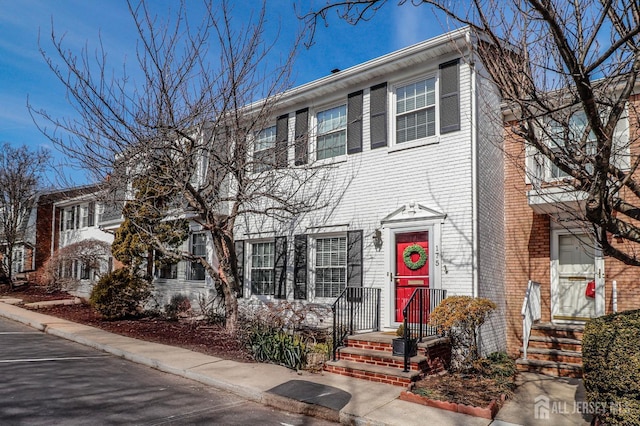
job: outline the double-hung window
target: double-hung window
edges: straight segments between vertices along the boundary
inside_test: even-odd
[[[252,244],[251,261],[251,282],[252,294],[259,295],[274,295],[275,291],[274,280],[274,263],[275,247],[274,242],[258,242]]]
[[[596,140],[593,131],[586,132],[588,125],[585,114],[581,112],[577,112],[570,117],[566,125],[564,125],[554,120],[549,121],[547,132],[549,140],[549,146],[555,155],[573,157],[578,156],[587,158],[594,155],[596,150]],[[569,175],[553,163],[549,161],[550,164],[548,181],[561,180]],[[593,164],[587,162],[584,167],[589,171],[593,170]]]
[[[206,257],[206,235],[203,233],[196,233],[191,235],[191,240],[190,253],[195,256]],[[204,266],[199,262],[195,261],[190,263],[188,278],[190,280],[205,280],[205,271]]]
[[[257,133],[255,137],[254,148],[254,171],[259,172],[271,169],[275,166],[276,159],[275,156],[276,134],[276,126],[272,126]]]
[[[399,143],[422,139],[436,134],[436,92],[435,88],[436,82],[435,76],[396,88],[396,142]]]
[[[343,105],[322,111],[317,114],[317,135],[316,139],[317,149],[317,159],[320,160],[334,157],[346,154],[347,124],[347,109],[346,105]]]
[[[164,279],[177,279],[177,269],[178,263],[164,263],[156,269],[156,274],[157,278]]]
[[[64,212],[65,226],[65,230],[71,230],[75,228],[75,214],[76,210],[75,206],[73,207],[65,210]]]
[[[347,248],[346,237],[330,237],[328,238],[316,238],[316,252],[315,267],[316,271],[315,282],[315,297],[337,297],[346,286]]]

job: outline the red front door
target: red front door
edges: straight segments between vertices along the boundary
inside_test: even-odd
[[[430,258],[428,240],[428,231],[397,234],[395,235],[396,261],[396,274],[394,278],[395,286],[395,299],[396,321],[401,323],[403,320],[402,311],[415,289],[419,287],[429,287],[429,262]]]

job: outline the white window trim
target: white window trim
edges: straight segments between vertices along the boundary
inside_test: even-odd
[[[388,153],[432,144],[436,144],[440,142],[440,130],[439,107],[440,101],[439,96],[439,82],[440,76],[438,70],[434,71],[411,78],[398,81],[389,85],[389,91],[388,95],[390,100],[388,104],[388,128],[389,133],[388,138],[391,142],[388,149]],[[435,134],[420,139],[399,143],[396,140],[396,122],[397,116],[396,112],[397,90],[401,87],[432,78],[435,78],[435,102],[434,106],[435,110]]]
[[[329,233],[308,234],[308,252],[307,267],[308,281],[307,296],[309,301],[319,303],[330,304],[334,302],[336,298],[334,297],[316,297],[316,270],[317,240],[319,239],[340,237],[347,238],[347,232],[331,232]],[[347,256],[345,266],[345,270],[347,269],[348,257],[348,247],[347,245],[345,255]],[[345,281],[345,287],[349,284]]]
[[[319,135],[318,128],[318,119],[317,117],[319,113],[338,107],[345,106],[347,117],[348,115],[348,104],[346,98],[344,98],[329,104],[325,104],[310,111],[310,129],[314,129],[310,132],[310,136],[308,139],[308,145],[309,151],[308,155],[310,160],[319,164],[333,164],[347,161],[348,154],[347,153],[348,141],[347,134],[348,120],[345,126],[345,135],[344,154],[323,159],[318,159],[318,146],[317,139]]]

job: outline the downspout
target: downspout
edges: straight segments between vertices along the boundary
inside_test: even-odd
[[[471,93],[470,99],[471,109],[471,149],[472,171],[471,175],[472,181],[472,268],[472,296],[477,298],[479,294],[478,283],[478,189],[478,165],[477,138],[478,126],[477,120],[476,81],[476,71],[474,65],[472,45],[473,40],[469,31],[465,36],[470,50],[468,63],[470,74]]]

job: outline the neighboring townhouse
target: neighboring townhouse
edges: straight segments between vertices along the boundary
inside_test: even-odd
[[[36,282],[42,282],[43,268],[53,251],[58,248],[60,235],[55,231],[59,226],[59,216],[54,215],[55,206],[57,202],[96,190],[95,186],[84,186],[82,187],[70,188],[59,190],[50,190],[40,192],[35,196],[26,221],[22,221],[21,239],[14,249],[13,255],[14,261],[12,266],[15,273],[26,272],[29,276],[29,280]]]
[[[49,249],[52,256],[57,251],[76,243],[91,241],[103,242],[111,246],[115,234],[106,230],[102,224],[104,211],[104,203],[99,201],[102,188],[98,185],[70,189],[52,205],[51,210],[51,235],[50,241],[54,241]],[[62,262],[59,273],[61,278],[75,282],[72,293],[82,297],[89,297],[92,287],[102,274],[113,269],[113,259],[109,253],[96,265],[90,265],[85,261],[74,259]]]
[[[14,243],[12,254],[11,271],[11,276],[15,279],[18,275],[35,270],[36,264],[35,252],[36,232],[35,222],[37,209],[32,206],[37,205],[40,194],[35,196],[31,207],[28,208],[28,213],[26,219],[20,221],[20,229],[18,229],[18,238]],[[4,240],[0,237],[0,260],[3,264],[2,272],[9,272],[9,263],[7,257],[9,254],[9,247],[6,240]],[[4,214],[0,209],[0,215]],[[0,229],[0,235],[2,234]]]
[[[524,143],[509,132],[512,118],[505,110],[505,279],[507,311],[507,340],[510,354],[523,357],[523,351],[527,348],[527,360],[519,359],[520,363],[530,369],[564,375],[579,375],[581,371],[581,340],[584,323],[590,318],[614,312],[640,308],[640,283],[637,279],[638,269],[603,255],[591,237],[592,228],[578,219],[585,194],[567,190],[562,183],[564,173],[542,157],[537,157],[535,152],[523,149]],[[636,95],[631,98],[631,106],[616,127],[614,142],[614,160],[621,169],[628,168],[631,159],[640,155],[640,148],[637,144],[638,127],[638,118],[635,112],[640,104],[640,97]],[[617,241],[612,235],[612,244],[628,244]]]

